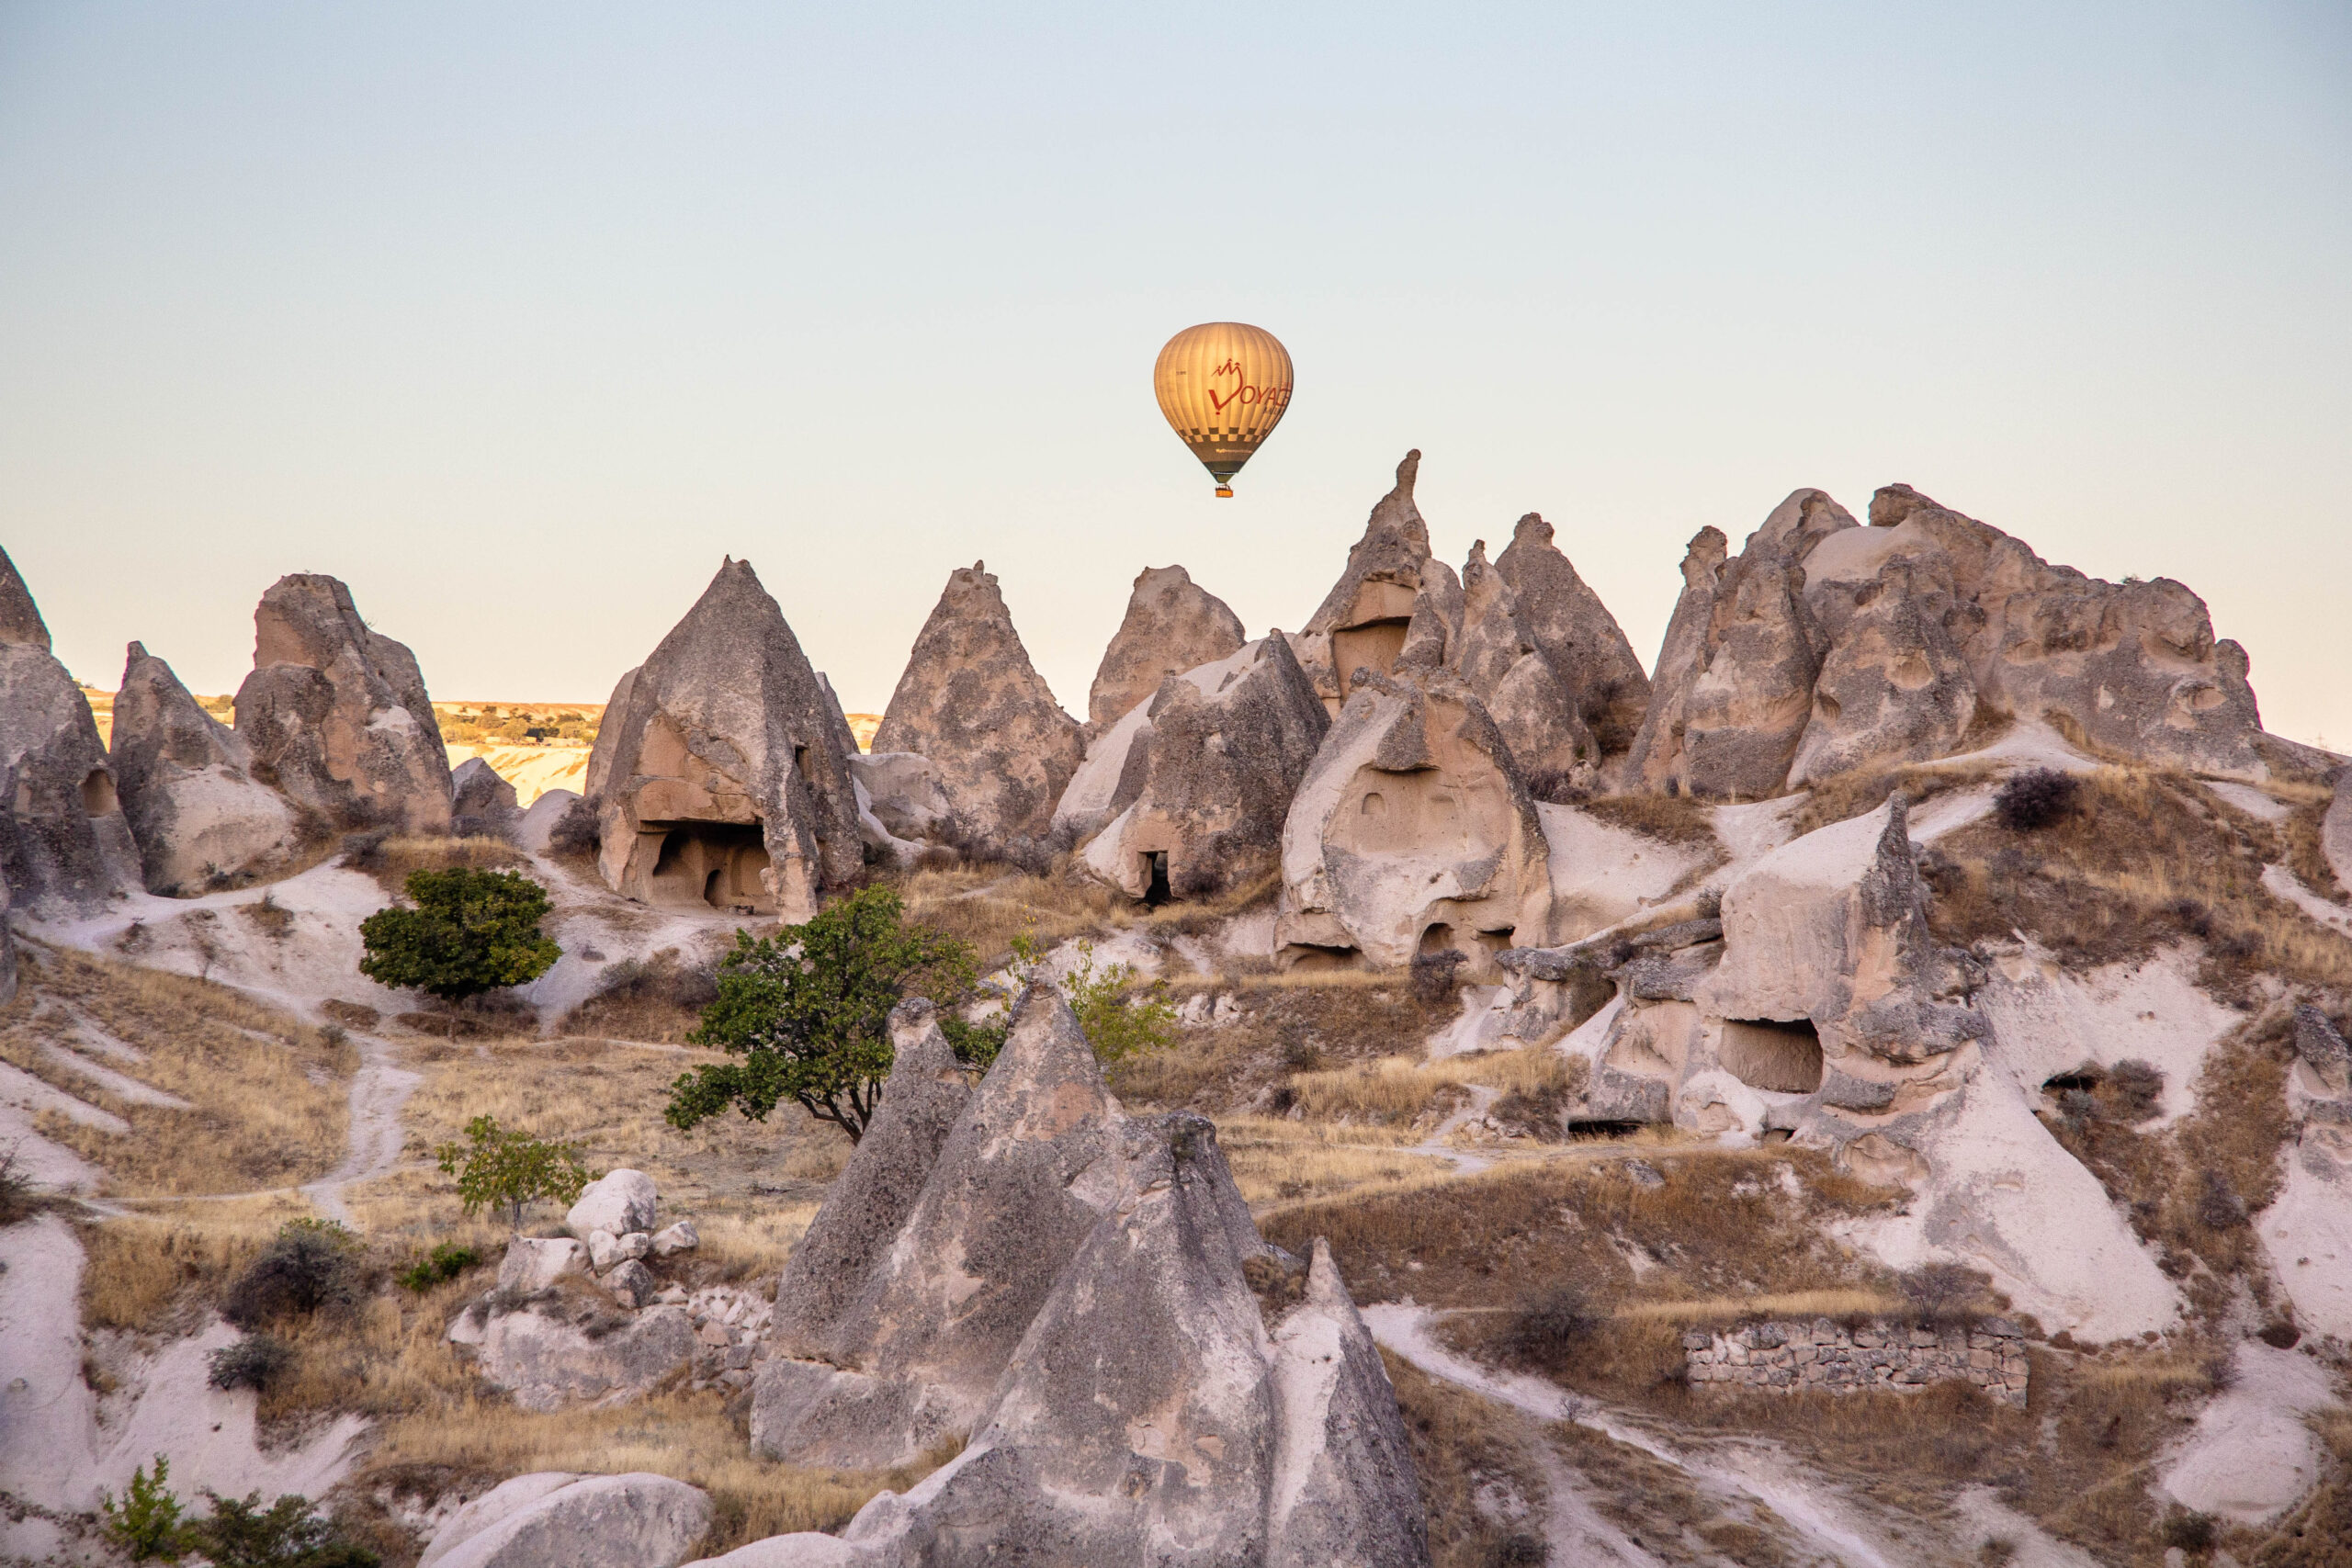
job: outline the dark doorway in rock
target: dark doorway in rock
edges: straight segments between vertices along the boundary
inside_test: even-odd
[[[109,774],[102,769],[91,772],[81,784],[81,795],[85,815],[92,818],[111,815],[119,811],[119,807],[116,787]]]
[[[1147,886],[1144,901],[1148,908],[1156,908],[1170,902],[1172,897],[1169,871],[1169,851],[1146,852],[1141,856]]]
[[[1641,1130],[1645,1123],[1633,1120],[1609,1119],[1569,1119],[1566,1124],[1566,1134],[1572,1140],[1604,1140],[1629,1137]]]
[[[1436,922],[1425,929],[1419,939],[1417,951],[1419,954],[1427,955],[1454,950],[1453,932],[1451,925],[1443,922]]]
[[[2096,1091],[2101,1081],[2100,1076],[2089,1069],[2078,1069],[2053,1075],[2046,1079],[2041,1087],[2044,1093],[2055,1096],[2071,1090],[2087,1093]]]
[[[1789,1093],[1811,1093],[1820,1089],[1825,1065],[1817,1031],[1811,1021],[1725,1021],[1719,1053],[1723,1066],[1753,1089]]]
[[[760,824],[676,822],[646,826],[664,836],[647,883],[648,901],[669,907],[701,906],[744,914],[774,914],[775,905],[762,878],[771,864]]]
[[[1786,1128],[1768,1128],[1759,1134],[1759,1142],[1765,1145],[1785,1144],[1792,1138],[1792,1130]]]

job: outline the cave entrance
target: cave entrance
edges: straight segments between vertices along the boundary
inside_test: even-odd
[[[1353,674],[1359,667],[1367,667],[1382,676],[1390,673],[1405,642],[1410,618],[1378,619],[1332,633],[1333,671],[1342,700],[1354,690]]]
[[[1570,1119],[1566,1123],[1566,1134],[1572,1141],[1612,1140],[1629,1137],[1641,1131],[1645,1124],[1639,1121],[1621,1119]]]
[[[1817,1030],[1811,1021],[1726,1021],[1723,1026],[1719,1055],[1724,1067],[1751,1088],[1777,1092],[1811,1093],[1822,1087],[1824,1061]]]
[[[85,816],[94,818],[114,814],[119,810],[117,789],[111,777],[104,769],[92,771],[82,783],[80,792]]]
[[[1172,897],[1169,870],[1169,851],[1142,852],[1139,855],[1139,869],[1147,885],[1144,899],[1147,908],[1156,908],[1170,902]]]
[[[646,882],[650,903],[672,907],[705,907],[745,914],[774,914],[776,907],[762,878],[772,867],[761,825],[702,822],[677,822],[645,826],[662,834],[660,849]]]

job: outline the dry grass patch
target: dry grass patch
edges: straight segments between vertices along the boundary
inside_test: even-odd
[[[1907,1309],[1902,1298],[1890,1292],[1855,1289],[1833,1289],[1757,1294],[1752,1296],[1631,1301],[1617,1307],[1613,1315],[1623,1321],[1717,1325],[1747,1321],[1867,1318],[1901,1314]]]
[[[288,1220],[313,1216],[310,1204],[298,1197],[287,1195],[227,1202],[177,1205],[153,1213],[135,1213],[82,1226],[79,1236],[86,1257],[82,1283],[83,1318],[91,1326],[157,1333],[176,1325],[193,1303],[216,1300],[222,1286]]]
[[[673,1393],[619,1406],[540,1415],[519,1410],[500,1397],[462,1397],[445,1408],[388,1421],[356,1486],[398,1485],[405,1474],[457,1475],[486,1481],[535,1472],[653,1472],[704,1488],[716,1507],[713,1527],[695,1555],[716,1554],[774,1534],[839,1529],[876,1492],[904,1491],[954,1454],[947,1449],[899,1470],[867,1472],[819,1470],[766,1461],[752,1453],[742,1426],[726,1413],[724,1398],[715,1391]]]
[[[1685,1472],[1637,1448],[1580,1425],[1563,1421],[1546,1428],[1555,1453],[1583,1476],[1596,1509],[1646,1549],[1670,1562],[1705,1562],[1720,1556],[1745,1568],[1789,1568],[1813,1561],[1813,1555],[1796,1548],[1783,1521],[1745,1498],[1733,1503],[1707,1493]]]
[[[1476,1309],[1496,1319],[1534,1303],[1567,1280],[1578,1282],[1599,1314],[1636,1300],[1702,1299],[1820,1290],[1884,1291],[1892,1282],[1884,1271],[1849,1254],[1823,1235],[1828,1221],[1876,1211],[1897,1198],[1831,1168],[1826,1155],[1810,1149],[1724,1150],[1699,1145],[1633,1145],[1656,1181],[1638,1180],[1621,1143],[1544,1160],[1505,1163],[1487,1171],[1399,1191],[1373,1190],[1276,1206],[1260,1219],[1268,1240],[1295,1250],[1324,1235],[1357,1301],[1392,1300],[1408,1293],[1428,1305]],[[1657,1331],[1672,1340],[1670,1325],[1627,1325]]]
[[[1543,1562],[1549,1492],[1532,1423],[1516,1413],[1430,1375],[1384,1349],[1382,1353],[1404,1422],[1427,1515],[1432,1568],[1483,1568]]]
[[[1942,794],[1984,782],[2006,769],[2007,764],[1990,761],[1945,761],[1907,764],[1891,769],[1860,768],[1809,784],[1803,803],[1791,819],[1793,838],[1876,809],[1899,789],[1912,808]]]
[[[346,1144],[348,1081],[357,1066],[357,1052],[338,1033],[323,1032],[212,983],[101,960],[74,951],[27,942],[25,998],[0,1018],[0,1056],[72,1095],[123,1118],[130,1131],[121,1135],[47,1114],[41,1131],[107,1171],[107,1192],[116,1196],[242,1192],[295,1186],[322,1175],[341,1159]],[[58,1062],[44,1045],[70,1046],[80,1041],[86,1059],[189,1102],[187,1109],[130,1101]],[[145,1056],[135,1062],[96,1052],[75,1027],[77,1015]]]
[[[1215,898],[1171,902],[1153,909],[1075,869],[1071,856],[1064,855],[1044,874],[1026,874],[998,865],[925,868],[887,879],[906,902],[908,918],[956,936],[973,944],[985,966],[992,967],[1011,957],[1012,938],[1027,933],[1050,945],[1073,937],[1098,936],[1123,930],[1141,930],[1159,935],[1198,934],[1245,910],[1271,902],[1280,886],[1279,871],[1271,871]]]
[[[1960,943],[2007,941],[2014,928],[2049,946],[2069,964],[2086,965],[2143,959],[2167,943],[2193,937],[2207,953],[2201,982],[2222,994],[2247,997],[2265,976],[2335,987],[2352,986],[2352,942],[2304,917],[2260,887],[2263,866],[2290,858],[2281,829],[2223,806],[2188,774],[2110,766],[2083,777],[2079,810],[2039,831],[2019,832],[1989,818],[1943,838],[1931,868],[1931,922],[1940,939]]]
[[[508,869],[526,867],[529,860],[519,849],[502,840],[482,836],[379,836],[358,835],[345,841],[345,865],[374,877],[389,897],[403,896],[408,876],[417,870],[481,869]]]
[[[1259,1117],[1238,1117],[1219,1122],[1219,1141],[1240,1191],[1254,1209],[1280,1202],[1325,1198],[1372,1187],[1393,1189],[1444,1178],[1452,1173],[1450,1162],[1405,1151],[1406,1135],[1390,1129],[1329,1127],[1309,1122]]]
[[[1227,1024],[1186,1027],[1172,1048],[1129,1058],[1112,1068],[1111,1084],[1123,1099],[1157,1107],[1194,1109],[1214,1115],[1238,1110],[1289,1109],[1273,1103],[1292,1074],[1318,1072],[1392,1055],[1418,1055],[1424,1038],[1453,1013],[1453,998],[1428,1005],[1415,999],[1404,974],[1344,969],[1259,976],[1204,987],[1234,993],[1243,1013]]]
[[[1580,1088],[1587,1063],[1569,1060],[1550,1047],[1538,1045],[1505,1052],[1467,1054],[1426,1063],[1404,1056],[1389,1056],[1342,1069],[1298,1072],[1289,1078],[1290,1101],[1308,1120],[1402,1126],[1445,1115],[1466,1100],[1465,1089],[1474,1085],[1500,1090],[1498,1106],[1507,1100],[1532,1107],[1564,1107]]]

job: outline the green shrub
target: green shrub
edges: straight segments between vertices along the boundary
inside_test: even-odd
[[[265,1511],[257,1490],[238,1501],[207,1490],[212,1513],[187,1528],[187,1544],[220,1568],[376,1568],[380,1560],[375,1552],[341,1537],[331,1521],[318,1517],[314,1505],[300,1495],[283,1494]]]
[[[519,1132],[502,1129],[492,1116],[482,1115],[468,1123],[465,1142],[444,1143],[433,1151],[442,1172],[458,1177],[458,1195],[468,1216],[486,1208],[505,1208],[512,1227],[519,1230],[524,1204],[542,1198],[570,1206],[592,1178],[582,1161],[580,1144],[542,1141]]]
[[[472,1247],[446,1243],[437,1246],[429,1253],[398,1273],[394,1278],[401,1287],[413,1292],[422,1292],[437,1284],[453,1279],[481,1261],[480,1253]]]
[[[332,1222],[300,1220],[287,1223],[261,1253],[232,1280],[223,1298],[222,1315],[239,1327],[252,1330],[286,1318],[311,1314],[326,1306],[348,1303],[356,1294],[359,1243],[350,1233]]]
[[[249,1333],[231,1344],[216,1349],[208,1357],[210,1386],[224,1390],[247,1388],[263,1393],[292,1364],[292,1352],[285,1343],[265,1333]]]
[[[152,1478],[144,1466],[135,1469],[125,1498],[119,1503],[111,1492],[101,1495],[102,1529],[107,1538],[136,1562],[156,1559],[176,1561],[188,1550],[181,1505],[167,1488],[168,1460],[159,1452],[154,1456]]]
[[[1062,980],[1062,988],[1098,1059],[1107,1065],[1172,1044],[1175,1035],[1175,1006],[1169,1000],[1166,981],[1154,979],[1136,995],[1127,994],[1138,973],[1132,964],[1115,964],[1098,969],[1091,942],[1079,942],[1080,964]]]
[[[497,988],[526,984],[545,973],[561,954],[560,947],[538,929],[550,906],[544,888],[520,874],[461,867],[412,872],[404,886],[414,908],[389,908],[367,918],[360,926],[367,954],[359,964],[361,973],[387,987],[417,988],[455,1002]]]

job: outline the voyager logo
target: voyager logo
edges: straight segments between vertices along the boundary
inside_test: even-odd
[[[1209,372],[1213,378],[1232,377],[1237,384],[1221,395],[1214,387],[1206,390],[1214,412],[1222,413],[1238,400],[1244,407],[1261,404],[1278,410],[1285,408],[1292,396],[1291,386],[1261,387],[1247,382],[1245,370],[1238,360],[1229,358]]]

